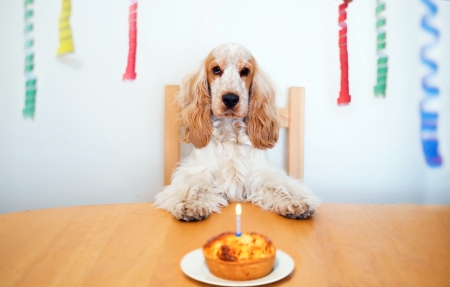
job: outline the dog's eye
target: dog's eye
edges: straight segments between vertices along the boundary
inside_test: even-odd
[[[212,69],[212,70],[214,74],[219,75],[221,74],[221,69],[217,66]]]
[[[240,73],[241,76],[248,76],[248,75],[250,72],[248,68],[243,68]]]

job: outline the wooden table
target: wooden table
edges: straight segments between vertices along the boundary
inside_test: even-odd
[[[0,215],[0,286],[210,286],[189,278],[182,273],[179,266],[180,259],[191,250],[201,247],[209,237],[224,231],[233,231],[235,227],[234,204],[224,208],[222,214],[215,214],[202,222],[179,222],[166,212],[155,208],[150,204],[121,204],[62,208],[20,212]],[[285,279],[265,286],[450,286],[450,206],[394,205],[355,205],[323,204],[310,220],[292,220],[261,210],[252,204],[243,204],[242,231],[256,231],[267,235],[277,247],[293,257],[296,265],[293,273]]]

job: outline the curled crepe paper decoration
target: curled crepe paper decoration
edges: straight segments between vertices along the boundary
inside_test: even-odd
[[[432,40],[421,48],[420,55],[421,63],[427,68],[428,72],[422,79],[422,88],[424,96],[419,105],[421,118],[421,140],[426,163],[431,167],[440,167],[443,161],[438,149],[439,145],[437,130],[438,112],[438,104],[437,100],[439,95],[439,90],[438,86],[431,84],[430,81],[438,72],[438,63],[427,56],[427,51],[437,45],[439,38],[439,30],[431,24],[436,16],[437,14],[438,8],[435,2],[431,0],[421,0],[427,10],[421,19],[421,28],[423,32],[428,34],[431,36]]]
[[[24,33],[25,41],[24,45],[25,53],[25,76],[26,80],[25,87],[25,106],[23,110],[23,117],[33,119],[35,113],[36,91],[36,77],[33,72],[34,68],[34,33],[33,35],[34,27],[33,20],[34,12],[33,8],[34,4],[34,0],[25,0],[24,3],[25,12],[24,17],[25,24]]]
[[[127,81],[131,81],[136,79],[136,74],[135,69],[136,59],[137,37],[137,10],[138,4],[136,0],[132,0],[129,9],[129,48],[126,71],[124,72],[122,80]]]
[[[62,0],[62,9],[59,15],[59,41],[60,41],[57,53],[58,56],[74,52],[74,48],[72,34],[72,30],[70,25],[71,7],[71,0]]]
[[[347,36],[347,23],[346,25],[347,14],[346,10],[348,6],[348,4],[352,0],[348,0],[339,5],[339,13],[338,24],[340,28],[339,33],[339,39],[340,61],[341,78],[339,98],[337,100],[338,105],[347,105],[351,102],[351,97],[349,93],[348,66]]]
[[[381,0],[377,0],[376,14],[377,18],[376,24],[377,36],[377,48],[376,46],[377,54],[377,80],[374,89],[375,96],[380,96],[385,97],[386,93],[387,74],[388,68],[388,59],[387,55],[384,50],[386,46],[386,32],[384,28],[386,24],[386,19],[383,13],[385,10],[385,3]]]

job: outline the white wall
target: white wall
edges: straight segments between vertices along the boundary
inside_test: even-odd
[[[121,77],[125,69],[128,45],[127,34],[128,1],[74,0],[71,21],[76,52],[65,61],[58,60],[55,55],[58,44],[57,21],[60,5],[59,0],[40,0],[35,4],[36,73],[39,78],[35,121],[23,120],[21,113],[24,103],[23,9],[21,1],[0,0],[0,212],[73,205],[150,201],[163,186],[163,93],[165,84],[179,84],[183,76],[195,69],[213,47],[224,42],[240,42],[249,48],[278,85],[280,92],[278,104],[287,104],[287,91],[290,86],[306,86],[305,182],[326,202],[379,203],[409,202],[450,204],[450,52],[450,1],[437,1],[440,9],[437,21],[442,33],[440,45],[435,54],[440,64],[439,81],[441,89],[440,150],[444,157],[444,165],[439,169],[429,169],[424,162],[419,139],[418,101],[423,97],[420,91],[421,67],[418,56],[421,41],[419,23],[423,10],[419,0],[387,0],[389,72],[387,99],[373,97],[376,70],[375,39],[375,1],[357,0],[349,5],[349,48],[351,105],[339,108],[335,103],[339,92],[339,66],[337,42],[337,0],[222,1],[200,0],[178,1],[139,1],[137,80],[131,84],[122,82]],[[273,162],[281,168],[284,164],[284,140],[269,152]]]

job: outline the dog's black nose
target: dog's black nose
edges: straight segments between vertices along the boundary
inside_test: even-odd
[[[238,96],[234,94],[229,93],[224,95],[223,94],[222,99],[223,103],[228,107],[231,107],[229,108],[236,106],[236,105],[239,101],[239,96]]]

